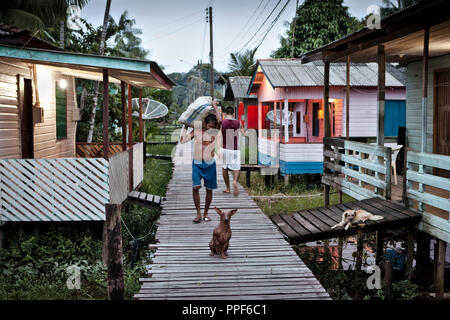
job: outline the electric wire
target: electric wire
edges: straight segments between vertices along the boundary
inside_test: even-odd
[[[247,42],[237,53],[241,52],[254,38],[256,35],[261,29],[268,20],[272,14],[276,9],[282,1],[283,0],[279,0],[278,2],[270,13],[257,30],[254,34]]]
[[[170,36],[186,28],[203,20],[204,19],[203,17],[201,18],[183,26],[177,29],[165,34],[163,34],[149,40],[149,41],[153,41]]]

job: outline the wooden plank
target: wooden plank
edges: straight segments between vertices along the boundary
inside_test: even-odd
[[[289,214],[280,214],[279,216],[293,229],[294,229],[297,234],[302,235],[308,235],[312,233],[308,228],[300,223]]]
[[[329,227],[313,215],[307,211],[300,211],[300,212],[293,214],[293,218],[296,220],[311,232],[314,233],[318,233],[324,231],[328,231]]]
[[[286,222],[277,215],[274,215],[270,217],[275,224],[281,229],[283,233],[287,235],[290,239],[293,238],[295,238],[299,236]]]

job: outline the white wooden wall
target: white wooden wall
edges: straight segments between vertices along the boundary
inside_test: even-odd
[[[68,84],[67,89],[67,139],[56,140],[55,80],[60,79],[56,73],[51,71],[43,66],[37,66],[37,76],[40,101],[40,105],[44,110],[44,119],[42,123],[38,123],[34,125],[34,158],[50,158],[75,157],[75,139],[77,122],[72,119],[73,109],[77,108],[75,85],[75,81],[73,77],[65,77]],[[11,59],[3,58],[0,63],[0,159],[21,159],[20,121],[19,112],[18,90],[17,74],[31,79],[31,64],[19,63]],[[35,96],[33,100],[35,103]]]
[[[418,61],[410,64],[407,67],[406,84],[406,123],[408,142],[409,147],[416,151],[421,151],[422,115],[422,62]],[[433,119],[434,97],[434,74],[435,70],[440,69],[450,68],[450,55],[443,56],[429,59],[428,86],[427,119],[427,139],[425,152],[433,153]]]

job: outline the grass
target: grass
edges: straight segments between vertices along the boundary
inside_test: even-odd
[[[246,188],[250,196],[279,196],[280,198],[254,198],[254,200],[267,216],[276,214],[287,213],[324,206],[324,201],[323,188],[315,186],[307,188],[306,183],[299,181],[295,181],[286,186],[284,181],[275,179],[274,183],[269,186],[265,186],[264,177],[257,172],[251,172],[251,184],[250,188]],[[339,204],[339,199],[338,193],[332,189],[330,195],[330,205]],[[343,202],[347,202],[354,201],[354,199],[344,194],[343,197]],[[240,179],[241,185],[245,186],[245,174],[241,174]],[[300,198],[282,198],[284,196],[297,196]]]
[[[161,155],[171,155],[173,150],[175,146],[174,144],[157,144],[153,145],[147,145],[147,153]]]

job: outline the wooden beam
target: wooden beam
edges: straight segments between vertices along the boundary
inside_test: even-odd
[[[140,88],[139,91],[139,142],[143,142],[143,120],[142,115],[143,111],[142,100],[142,88]]]
[[[107,161],[109,157],[108,151],[109,153],[109,132],[108,128],[109,118],[109,82],[108,69],[103,69],[103,151],[104,157]]]
[[[376,232],[376,265],[380,266],[383,260],[384,252],[384,236],[383,231],[379,230],[377,231]]]
[[[132,87],[129,83],[128,85],[128,146],[131,147],[132,147],[133,143],[132,128],[132,97],[131,95]]]
[[[127,126],[126,119],[126,83],[122,81],[121,82],[121,95],[122,119],[121,123],[122,127],[122,151],[125,151],[127,148],[127,143],[126,130]]]
[[[436,299],[441,300],[443,299],[444,295],[444,278],[445,266],[446,246],[446,242],[442,240],[438,240],[438,248],[437,261],[435,261],[436,265],[436,276],[435,281],[436,295]]]
[[[284,99],[284,117],[280,112],[281,123],[283,123],[283,118],[287,118],[285,119],[288,120],[288,109],[289,103],[288,99]],[[286,123],[284,126],[284,142],[289,142],[289,125],[287,120]]]
[[[384,45],[378,45],[378,61],[377,59],[378,66],[378,80],[377,95],[378,107],[377,130],[377,143],[380,147],[384,145],[384,126],[385,104],[385,84],[386,60],[384,48]]]
[[[429,56],[428,58],[429,52],[429,27],[426,27],[424,31],[423,55],[422,72],[422,121],[421,144],[421,152],[426,152],[426,141],[427,119],[427,98],[428,89],[427,91],[428,81],[428,64]]]
[[[323,100],[324,108],[324,139],[328,138],[331,134],[330,125],[330,120],[329,115],[330,115],[328,106],[329,102],[329,82],[330,62],[325,61],[324,66],[324,102]],[[324,183],[324,201],[326,207],[330,204],[329,198],[330,194],[330,186]],[[332,149],[324,143],[324,163],[330,160],[325,156],[325,152]],[[330,174],[330,170],[324,166],[324,174]]]
[[[347,56],[346,69],[346,139],[349,140],[349,126],[350,116],[349,118],[350,110],[350,62],[350,56]]]
[[[105,204],[106,211],[107,245],[108,254],[107,255],[107,275],[108,297],[111,300],[124,300],[124,276],[123,278],[122,245],[121,220],[121,205],[117,204]]]
[[[392,286],[393,272],[392,263],[390,260],[386,260],[384,263],[384,274],[385,292],[385,296],[386,300],[390,300],[392,295],[391,293],[392,291]]]
[[[408,229],[407,244],[407,255],[406,262],[405,275],[407,280],[411,280],[412,276],[412,271],[414,255],[414,229],[411,225]]]

